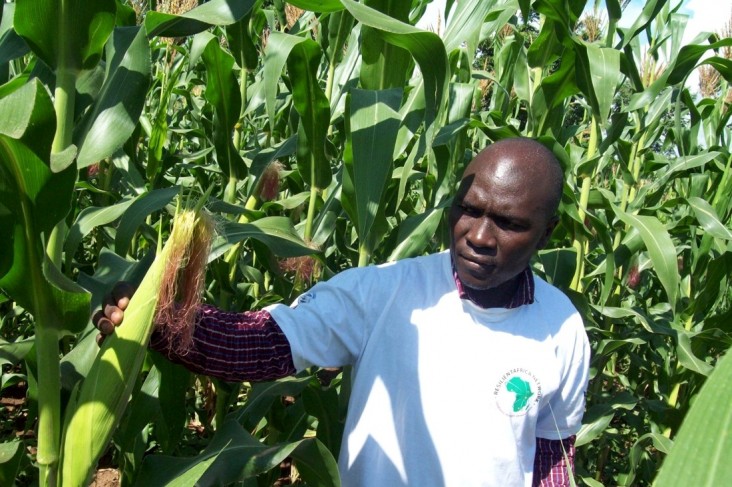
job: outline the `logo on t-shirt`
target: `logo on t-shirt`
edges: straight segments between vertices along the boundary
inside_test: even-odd
[[[516,368],[510,370],[503,374],[494,389],[494,395],[498,409],[505,414],[511,416],[518,416],[525,415],[532,407],[538,403],[542,396],[542,392],[540,383],[537,377],[529,370],[522,368]]]
[[[300,304],[306,304],[314,299],[315,299],[315,293],[313,292],[308,292],[299,296],[294,303],[292,307],[296,307]]]

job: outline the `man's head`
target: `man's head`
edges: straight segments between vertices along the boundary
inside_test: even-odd
[[[552,152],[539,143],[527,138],[504,139],[489,146],[478,154],[466,168],[450,212],[451,250],[456,271],[463,284],[474,289],[496,289],[509,295],[515,287],[515,278],[528,264],[534,253],[546,244],[557,222],[556,211],[561,197],[563,185],[563,171]]]

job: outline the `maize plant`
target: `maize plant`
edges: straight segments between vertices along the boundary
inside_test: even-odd
[[[61,485],[80,486],[89,484],[97,463],[110,441],[113,433],[120,421],[145,357],[147,345],[156,322],[168,324],[158,332],[171,335],[171,340],[185,348],[189,344],[197,306],[200,302],[203,279],[212,237],[212,223],[205,213],[193,210],[180,210],[175,213],[172,231],[163,249],[159,252],[131,300],[125,318],[125,325],[105,339],[98,356],[87,375],[71,399],[67,408],[61,459]],[[179,305],[174,307],[177,298]]]
[[[725,427],[709,430],[700,446],[701,417],[727,418],[729,367],[724,357],[732,343],[732,249],[731,34],[728,23],[681,43],[688,18],[683,1],[448,0],[431,22],[424,22],[437,1],[337,0],[165,0],[18,0],[3,4],[0,40],[0,388],[0,484],[85,485],[101,466],[115,468],[124,486],[296,482],[339,486],[336,463],[349,396],[349,371],[312,370],[277,382],[230,384],[195,375],[143,347],[150,330],[129,323],[152,320],[156,292],[139,290],[122,327],[98,349],[89,316],[117,280],[137,280],[150,266],[162,235],[181,231],[168,210],[177,194],[203,195],[218,230],[202,274],[201,299],[228,311],[240,311],[292,300],[310,285],[348,267],[373,264],[445,249],[450,243],[444,212],[467,161],[488,143],[512,136],[533,136],[555,152],[566,173],[558,229],[532,265],[537,273],[564,290],[582,312],[593,347],[592,375],[574,469],[576,485],[650,485],[669,485],[679,478],[678,462],[690,461],[717,486],[731,482],[720,453],[729,450]],[[194,311],[164,299],[160,313]],[[696,91],[688,81],[701,68],[703,87]],[[192,290],[199,287],[164,277],[164,282]],[[184,345],[189,327],[173,332]]]

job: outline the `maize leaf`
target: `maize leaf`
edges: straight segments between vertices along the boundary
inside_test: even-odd
[[[195,226],[207,225],[206,220],[198,217],[194,211],[183,210],[176,215],[171,235],[163,249],[156,257],[125,311],[124,324],[105,339],[95,362],[80,387],[74,392],[67,414],[62,453],[61,485],[67,487],[88,486],[97,463],[110,441],[113,433],[120,421],[143,363],[148,343],[153,330],[156,312],[160,298],[160,290],[165,280],[171,278],[169,274],[171,263],[175,265],[173,272],[177,273],[178,267],[181,263],[185,264],[186,249],[195,241]]]

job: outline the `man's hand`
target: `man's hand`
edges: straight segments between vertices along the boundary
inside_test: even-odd
[[[92,321],[95,326],[100,332],[97,338],[97,343],[101,345],[105,337],[114,332],[115,327],[120,325],[124,318],[124,311],[127,307],[133,294],[136,290],[135,286],[127,282],[118,282],[114,287],[111,293],[105,296],[103,300],[102,306],[93,316]]]

